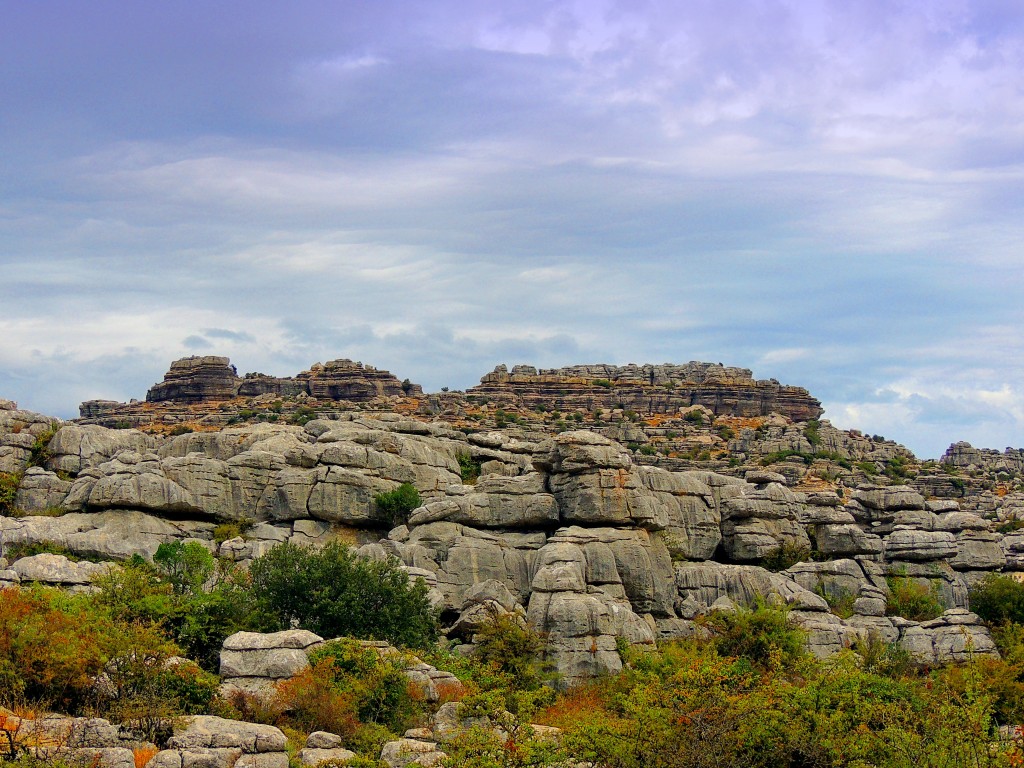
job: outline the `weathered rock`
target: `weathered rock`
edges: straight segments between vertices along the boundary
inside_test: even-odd
[[[404,768],[409,765],[426,766],[435,766],[448,756],[439,750],[436,743],[403,738],[395,741],[387,742],[382,749],[380,759],[391,768]]]
[[[226,639],[220,657],[220,673],[224,691],[240,690],[250,693],[268,693],[276,682],[293,677],[309,666],[307,652],[323,643],[323,639],[309,631],[296,629],[266,634],[247,632],[238,632]]]
[[[792,605],[813,606],[820,611],[828,611],[828,606],[823,599],[781,574],[776,574],[756,566],[728,565],[716,563],[676,563],[675,568],[675,581],[680,597],[692,599],[705,612],[723,597],[737,604],[751,606],[761,597],[776,595],[785,603]]]
[[[39,467],[31,467],[25,473],[20,484],[13,505],[22,513],[29,515],[58,509],[72,487],[71,481],[63,479],[56,474],[45,470]]]
[[[18,576],[21,582],[35,582],[52,585],[73,586],[90,585],[98,578],[109,573],[109,565],[84,561],[74,562],[62,555],[44,553],[18,559],[10,567]]]
[[[891,560],[916,561],[927,561],[948,559],[957,556],[957,543],[953,534],[945,531],[924,531],[909,529],[895,530],[885,540],[884,544],[886,557]]]
[[[155,446],[154,438],[136,430],[113,430],[93,425],[64,424],[56,433],[48,445],[50,456],[46,463],[46,468],[56,472],[63,472],[76,475],[86,468],[96,466],[108,461],[118,454],[127,451],[143,454],[151,451]]]
[[[527,409],[532,409],[539,404],[565,410],[621,407],[651,413],[678,413],[681,409],[700,404],[717,415],[762,416],[775,411],[798,421],[816,418],[821,412],[820,403],[801,388],[784,386],[773,380],[755,382],[749,370],[707,363],[691,362],[684,365],[642,365],[615,366],[600,364],[546,370],[524,365],[516,365],[510,374],[503,364],[483,377],[480,385],[467,390],[467,395],[492,399],[507,399]]]
[[[277,727],[224,719],[219,717],[204,715],[183,718],[180,727],[176,727],[174,733],[167,745],[172,749],[189,750],[207,748],[237,748],[248,754],[283,752],[286,745],[286,737]]]
[[[356,757],[355,753],[351,751],[340,747],[328,748],[310,748],[308,746],[299,751],[298,755],[300,763],[305,766],[316,766],[325,762],[329,762],[335,765],[344,763]]]
[[[146,398],[148,402],[174,401],[185,404],[199,403],[211,400],[229,400],[237,395],[240,383],[236,368],[230,364],[229,358],[217,356],[193,356],[173,361],[162,382],[153,386],[147,393]]]

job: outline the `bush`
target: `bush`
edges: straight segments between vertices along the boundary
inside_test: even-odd
[[[81,710],[87,702],[94,676],[99,673],[105,660],[101,647],[100,623],[81,610],[62,610],[58,602],[63,597],[54,591],[40,588],[25,590],[9,588],[0,590],[0,672],[10,685],[0,688],[0,704],[14,705],[20,703],[14,697],[50,703],[68,711]]]
[[[213,557],[203,545],[197,542],[187,542],[176,541],[161,543],[153,557],[154,563],[170,583],[177,594],[194,594],[202,591],[203,586],[213,573],[215,562]]]
[[[998,625],[1010,622],[1024,625],[1024,584],[1009,576],[990,574],[969,591],[970,609],[987,622]]]
[[[886,608],[887,615],[898,616],[915,621],[927,621],[938,617],[945,609],[940,599],[937,582],[933,582],[929,586],[905,575],[886,578],[889,591]]]
[[[790,667],[805,656],[803,631],[789,623],[787,609],[769,606],[759,599],[753,608],[738,608],[734,611],[720,611],[712,613],[705,619],[707,626],[717,634],[713,642],[721,655],[745,658],[758,665]]]
[[[469,453],[463,453],[459,452],[456,457],[460,467],[461,480],[465,484],[475,484],[481,473],[481,461],[473,458]]]
[[[408,519],[410,513],[422,504],[418,490],[411,483],[402,483],[399,487],[391,491],[378,494],[374,500],[377,507],[393,526],[404,524]]]
[[[43,466],[51,455],[48,448],[51,441],[59,430],[61,425],[57,424],[51,424],[46,430],[38,435],[35,440],[30,449],[29,467]]]
[[[528,627],[522,626],[511,614],[493,617],[480,628],[476,637],[476,646],[473,653],[473,662],[477,665],[476,680],[484,689],[507,688],[525,691],[537,690],[551,675],[542,665],[540,657],[543,645],[540,637]]]
[[[383,725],[393,732],[401,733],[408,728],[420,709],[418,698],[412,694],[408,680],[398,659],[384,658],[375,650],[350,639],[341,639],[325,643],[310,654],[311,666],[328,670],[330,679],[335,687],[351,694],[361,722]]]
[[[15,506],[15,500],[21,479],[21,475],[14,473],[0,472],[0,516],[9,516],[14,512]]]
[[[803,432],[804,437],[812,447],[816,447],[821,444],[821,439],[819,431],[820,423],[817,419],[813,419],[806,422]]]
[[[284,542],[254,561],[250,569],[253,593],[260,611],[258,622],[265,631],[276,631],[297,625],[326,637],[348,636],[367,639],[387,640],[397,645],[416,648],[427,648],[435,642],[438,633],[436,616],[427,599],[428,588],[421,579],[412,584],[395,562],[372,561],[360,558],[344,545],[334,542],[316,551]]]
[[[800,562],[811,560],[811,550],[806,545],[790,542],[785,542],[760,560],[760,565],[766,569],[775,572],[783,571]]]

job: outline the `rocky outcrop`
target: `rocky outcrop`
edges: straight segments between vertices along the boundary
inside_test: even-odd
[[[262,395],[293,396],[304,394],[319,399],[336,401],[341,400],[358,403],[369,402],[379,398],[423,396],[422,389],[419,385],[401,382],[389,372],[346,359],[338,359],[322,364],[318,363],[294,378],[279,378],[247,373],[239,389],[239,396],[254,397]]]
[[[224,640],[220,658],[221,692],[228,697],[237,692],[266,696],[274,696],[277,683],[294,677],[309,667],[309,653],[326,643],[323,638],[309,631],[295,629],[272,633],[238,632]],[[377,641],[355,641],[361,646],[397,663],[416,692],[424,701],[434,702],[461,690],[461,684],[456,676],[451,673],[439,670],[410,654],[402,652],[385,642]]]
[[[147,402],[175,401],[184,404],[229,400],[237,395],[240,383],[236,368],[230,364],[229,358],[218,356],[193,356],[174,361],[165,375],[163,381],[153,386],[147,393],[146,398]]]
[[[342,400],[357,403],[369,402],[381,398],[423,395],[419,385],[402,383],[389,372],[348,360],[335,360],[322,364],[318,363],[293,378],[280,378],[258,373],[250,373],[241,378],[228,358],[216,356],[185,357],[172,363],[162,382],[153,386],[146,395],[147,402],[154,403],[170,401],[185,405],[229,400],[235,397],[257,398],[262,396],[289,397],[305,396],[332,401]],[[104,412],[102,401],[90,401],[87,409],[91,418]]]
[[[1002,452],[990,449],[982,449],[974,448],[969,442],[958,442],[949,446],[939,463],[967,472],[981,472],[994,474],[1003,473],[1010,477],[1018,477],[1024,474],[1024,449],[1007,448]]]
[[[888,577],[913,579],[937,594],[947,609],[967,609],[968,587],[993,570],[1024,570],[1024,534],[1008,531],[1024,513],[1024,493],[937,497],[916,481],[891,482],[878,470],[851,486],[825,477],[846,455],[899,474],[907,452],[886,441],[838,431],[825,422],[798,425],[783,416],[714,418],[715,446],[736,445],[756,456],[770,446],[780,454],[714,471],[643,463],[652,457],[592,430],[551,431],[522,424],[502,430],[454,429],[452,420],[427,420],[389,411],[336,411],[302,424],[249,423],[169,435],[83,424],[54,425],[41,416],[0,408],[0,438],[19,464],[10,516],[0,516],[0,547],[51,543],[78,555],[117,561],[138,553],[150,558],[164,541],[194,541],[243,566],[282,541],[311,545],[341,539],[371,559],[395,558],[410,578],[422,578],[452,637],[470,646],[483,623],[498,614],[529,625],[547,637],[546,657],[566,684],[619,669],[618,645],[701,633],[698,615],[768,596],[789,606],[818,654],[830,653],[873,631],[895,643],[909,627],[884,615]],[[637,386],[677,395],[684,382],[731,387],[750,373],[696,365],[677,367],[579,368],[554,373],[518,370],[491,383],[554,386],[554,379],[607,392]],[[226,677],[243,690],[294,674],[309,649],[289,646],[247,647],[226,647]],[[382,382],[376,402],[395,396],[391,374],[347,363],[322,365],[290,381],[305,381],[302,402],[342,393],[329,388],[360,377]],[[675,440],[662,425],[681,425],[695,441],[713,426],[711,407],[686,405],[694,410],[641,421],[623,417],[616,428],[623,439]],[[0,584],[44,581],[89,589],[88,565],[24,558],[0,568]],[[205,398],[227,380],[227,360],[203,359],[177,369],[172,383]],[[375,497],[405,483],[416,486],[422,505],[397,522],[379,510]],[[829,600],[853,602],[853,617],[841,619],[829,610]],[[783,567],[797,559],[804,561],[777,575],[760,566]],[[271,377],[252,376],[239,381],[263,387]],[[288,388],[255,397],[290,397]],[[312,397],[313,381],[328,387]]]
[[[779,413],[798,421],[816,418],[822,413],[820,403],[802,388],[782,385],[774,380],[753,380],[750,370],[707,363],[692,362],[684,365],[586,365],[555,369],[539,369],[526,365],[515,365],[510,373],[504,364],[483,377],[480,385],[467,390],[467,396],[478,399],[513,402],[529,410],[540,406],[565,410],[593,410],[597,408],[624,408],[646,413],[678,413],[681,408],[703,405],[716,415],[757,416]]]

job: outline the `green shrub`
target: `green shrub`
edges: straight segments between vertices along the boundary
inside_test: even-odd
[[[161,543],[153,557],[154,563],[173,587],[174,591],[179,594],[188,593],[194,594],[200,592],[203,586],[213,573],[215,561],[210,552],[199,542],[187,542],[175,541]]]
[[[904,677],[912,672],[914,666],[912,657],[908,651],[895,643],[887,642],[877,633],[872,631],[865,637],[860,637],[853,642],[851,650],[859,657],[862,669],[867,672],[892,678]]]
[[[759,564],[766,569],[775,572],[783,571],[800,562],[811,560],[811,551],[808,546],[793,542],[785,542],[760,560]]]
[[[14,512],[16,495],[21,481],[21,475],[14,473],[0,472],[0,516],[9,516]]]
[[[714,644],[721,655],[744,658],[763,666],[791,667],[805,655],[803,631],[788,622],[788,612],[785,608],[769,606],[759,599],[752,608],[739,607],[733,611],[717,611],[706,617],[705,622],[716,634]]]
[[[502,688],[523,691],[534,691],[551,678],[550,672],[541,661],[542,641],[538,634],[522,624],[512,615],[494,616],[479,629],[472,659],[477,668],[476,681],[484,690]]]
[[[352,693],[360,722],[383,725],[393,732],[401,733],[408,728],[419,710],[418,702],[411,692],[409,682],[398,659],[384,658],[376,650],[364,646],[355,640],[345,638],[325,643],[310,654],[311,666],[327,668],[332,682],[339,690]]]
[[[878,474],[878,470],[874,462],[865,460],[856,462],[855,466],[867,475],[870,476],[874,476]]]
[[[984,620],[993,624],[1004,624],[1008,622],[1024,624],[1024,584],[1009,576],[989,574],[969,591],[970,608]]]
[[[595,387],[596,386],[609,389],[613,386],[613,382],[607,379],[599,378],[593,380],[592,383]]]
[[[469,453],[461,452],[455,455],[459,465],[462,482],[470,485],[475,484],[481,473],[481,461],[472,457]]]
[[[816,447],[821,444],[821,439],[819,431],[820,423],[817,419],[807,421],[803,431],[804,438],[809,442],[812,447]]]
[[[83,559],[57,542],[45,541],[37,542],[20,542],[8,545],[5,551],[5,556],[12,562],[21,558],[44,554],[50,554],[63,556],[74,563]]]
[[[195,432],[193,428],[184,424],[180,424],[172,428],[167,434],[172,437],[191,433]]]
[[[683,417],[684,420],[695,425],[699,426],[704,424],[705,418],[703,412],[698,410],[693,410],[686,413]]]
[[[934,581],[929,586],[905,575],[889,576],[886,580],[889,590],[886,608],[887,615],[898,616],[915,621],[927,621],[938,617],[945,610],[940,598],[938,584]]]
[[[53,438],[62,426],[58,424],[51,424],[46,430],[37,436],[30,449],[29,467],[43,466],[47,460],[51,457],[49,450],[49,445]]]
[[[253,526],[253,521],[249,519],[241,519],[221,523],[216,526],[213,532],[213,540],[218,546],[227,540],[243,536]]]
[[[819,581],[813,591],[824,599],[833,613],[841,618],[846,619],[854,616],[854,604],[858,595],[845,588],[832,584],[827,586]]]
[[[411,483],[402,483],[399,487],[391,491],[378,494],[374,499],[377,509],[382,512],[388,521],[394,526],[404,524],[413,510],[420,506],[422,502],[418,490]]]
[[[290,419],[291,423],[302,427],[317,417],[316,411],[312,408],[308,406],[301,406],[291,415]]]
[[[436,616],[427,598],[428,587],[421,579],[413,584],[395,562],[380,562],[359,558],[347,546],[334,542],[316,551],[284,542],[253,562],[250,571],[253,592],[260,611],[258,622],[264,631],[275,631],[292,627],[293,623],[326,637],[348,636],[366,639],[387,640],[399,646],[424,648],[434,644],[438,633]]]

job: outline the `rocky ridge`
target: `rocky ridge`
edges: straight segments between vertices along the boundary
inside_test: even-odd
[[[0,402],[0,586],[38,582],[85,590],[108,566],[74,559],[115,562],[139,553],[150,558],[162,541],[198,541],[218,555],[244,564],[283,540],[309,545],[341,539],[371,558],[397,558],[411,578],[424,578],[452,638],[470,644],[482,620],[497,613],[513,614],[547,637],[548,655],[567,684],[620,668],[617,643],[651,644],[661,638],[701,633],[700,614],[769,596],[790,606],[792,618],[808,629],[811,649],[824,656],[870,634],[900,643],[924,663],[960,659],[968,648],[991,653],[992,641],[968,607],[968,587],[990,572],[1024,572],[1024,495],[1012,451],[993,466],[991,455],[958,443],[943,463],[920,462],[905,448],[882,438],[833,428],[805,391],[771,383],[764,391],[787,392],[792,414],[736,415],[756,401],[725,397],[740,386],[759,390],[749,371],[695,363],[682,366],[586,366],[548,371],[520,367],[487,375],[474,391],[429,395],[369,366],[337,360],[290,379],[236,374],[226,357],[179,360],[142,403],[82,407],[89,417],[67,424]],[[935,591],[948,611],[936,621],[920,623],[884,615],[891,578],[910,578]],[[579,399],[592,389],[618,393],[654,387],[683,401],[645,400],[645,411]],[[376,495],[412,483],[424,501],[406,520],[393,521],[376,506]],[[711,405],[692,402],[682,383],[720,387]],[[113,429],[93,422],[129,416],[144,429]]]

